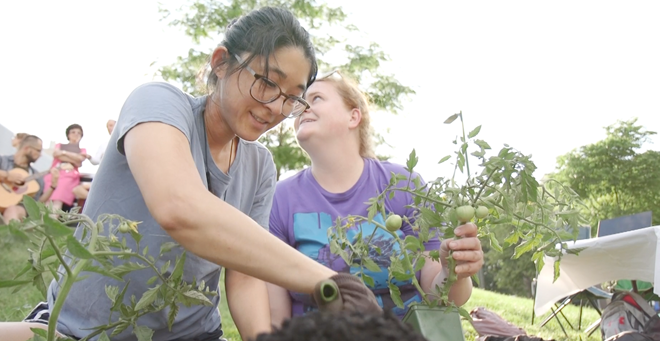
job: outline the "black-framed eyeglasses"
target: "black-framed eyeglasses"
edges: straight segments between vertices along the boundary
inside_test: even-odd
[[[250,94],[252,98],[258,102],[265,104],[272,103],[282,96],[286,99],[282,102],[281,114],[288,118],[294,118],[299,116],[306,110],[310,108],[310,104],[302,98],[297,96],[289,95],[283,92],[277,83],[262,75],[258,74],[249,66],[245,64],[245,68],[253,75],[255,79],[250,88]],[[242,64],[244,63],[243,59],[238,55],[234,55],[238,62]]]

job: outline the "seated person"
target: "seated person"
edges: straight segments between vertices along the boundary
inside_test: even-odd
[[[25,176],[11,171],[16,168],[24,170],[30,175],[39,173],[32,167],[32,163],[36,161],[41,156],[42,148],[42,140],[36,136],[28,135],[21,140],[14,155],[0,156],[0,181],[7,190],[12,186],[21,186],[25,184]],[[39,186],[39,190],[33,195],[34,199],[43,202],[48,201],[58,184],[59,172],[58,168],[50,168],[51,184],[44,189],[44,181],[40,176],[35,179]],[[2,216],[5,223],[9,223],[12,220],[21,220],[26,217],[26,211],[22,204],[22,200],[15,204],[5,207]],[[0,210],[4,209],[0,206]]]
[[[83,136],[83,131],[81,126],[77,124],[73,124],[66,128],[66,134],[69,144],[56,144],[53,154],[53,160],[52,167],[60,167],[60,181],[59,186],[54,192],[51,198],[54,210],[62,209],[63,205],[71,206],[75,198],[73,191],[74,187],[80,184],[80,174],[78,170],[84,160],[91,158],[86,152],[85,148],[79,148],[78,145]],[[50,176],[44,177],[45,186],[49,186],[51,182]]]

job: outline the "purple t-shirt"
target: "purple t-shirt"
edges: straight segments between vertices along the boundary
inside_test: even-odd
[[[365,158],[364,170],[359,180],[354,186],[344,193],[330,193],[319,185],[308,168],[289,178],[277,183],[269,224],[271,233],[309,257],[338,272],[349,272],[354,273],[359,270],[359,262],[351,268],[340,256],[331,254],[327,235],[329,227],[333,227],[337,218],[352,215],[367,216],[368,200],[382,192],[390,183],[391,173],[409,175],[402,165]],[[398,251],[399,247],[388,233],[378,229],[373,240],[382,251],[380,255],[373,250],[372,258],[381,268],[381,272],[373,272],[365,269],[365,273],[374,279],[375,285],[372,289],[383,309],[390,309],[401,318],[407,310],[396,307],[390,296],[387,284],[390,256],[393,250]],[[413,209],[405,207],[413,202],[409,193],[396,192],[394,198],[385,200],[386,212],[406,216],[413,221]],[[300,293],[290,292],[292,300],[292,316],[297,316],[316,309],[309,296]],[[405,306],[413,302],[420,302],[421,298],[410,281],[395,282],[400,289]],[[404,221],[398,236],[403,239],[407,235],[414,235],[412,227]],[[440,241],[436,236],[424,245],[427,251],[439,249]],[[365,222],[361,224],[363,236],[369,236],[375,230],[375,225]],[[347,231],[348,238],[353,238],[359,231],[357,226]],[[384,218],[379,214],[373,218],[384,225]],[[406,186],[403,182],[400,187]]]

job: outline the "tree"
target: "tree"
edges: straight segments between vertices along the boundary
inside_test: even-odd
[[[596,228],[599,220],[653,210],[653,224],[660,223],[659,208],[660,200],[660,152],[649,150],[640,153],[641,148],[656,132],[644,130],[642,126],[636,124],[637,119],[626,121],[619,121],[615,124],[605,128],[607,134],[605,139],[576,149],[558,158],[558,172],[550,176],[572,187],[585,201],[588,207],[592,228]]]
[[[284,172],[291,170],[297,170],[302,168],[310,163],[309,158],[305,152],[298,146],[295,137],[295,131],[284,123],[269,131],[260,138],[260,141],[271,151],[276,168],[277,181]]]
[[[412,89],[399,83],[392,75],[383,74],[379,70],[381,63],[387,61],[388,57],[375,42],[365,43],[341,37],[355,37],[358,30],[355,26],[346,22],[347,17],[340,7],[332,7],[315,0],[192,0],[178,9],[159,8],[164,20],[168,21],[171,26],[182,28],[186,35],[190,37],[197,48],[191,48],[185,56],[178,57],[174,64],[160,68],[159,73],[164,80],[178,82],[185,91],[195,95],[201,95],[207,93],[204,81],[200,76],[211,51],[217,45],[230,21],[254,9],[266,6],[275,6],[284,7],[292,11],[312,35],[317,54],[320,70],[340,70],[342,74],[349,75],[360,83],[377,110],[384,110],[395,114],[402,109],[402,99],[406,96],[415,93]],[[310,162],[295,142],[293,129],[281,127],[266,134],[260,139],[273,153],[279,174],[284,171],[300,169]],[[376,141],[382,144],[382,136],[376,134]]]

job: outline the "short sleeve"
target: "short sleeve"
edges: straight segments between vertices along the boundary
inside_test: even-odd
[[[273,202],[273,198],[275,190],[276,178],[276,172],[274,164],[270,155],[270,153],[264,153],[269,155],[266,161],[263,162],[264,166],[264,172],[254,197],[254,201],[249,216],[268,231],[269,229],[269,218]]]
[[[283,214],[281,211],[280,205],[282,201],[282,188],[278,185],[275,192],[275,196],[270,214],[269,225],[270,232],[275,236],[286,243],[290,245],[287,231],[285,223],[283,221]]]
[[[163,82],[154,82],[145,84],[135,89],[128,97],[123,106],[115,129],[118,129],[117,150],[123,155],[125,154],[124,147],[124,138],[129,131],[138,124],[148,122],[160,122],[173,126],[182,132],[190,143],[193,133],[194,119],[188,95],[171,85]]]

